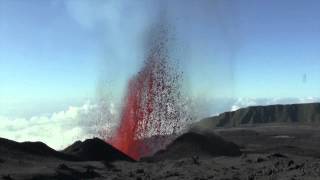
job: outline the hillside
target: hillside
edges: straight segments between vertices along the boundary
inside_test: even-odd
[[[83,142],[79,141],[76,142],[62,151],[66,154],[68,154],[77,157],[80,159],[88,161],[101,161],[101,160],[109,162],[122,160],[123,161],[134,161],[133,159],[126,155],[109,144],[98,138],[94,138],[92,139],[88,139]]]
[[[181,159],[185,158],[198,156],[203,157],[228,156],[240,156],[241,154],[240,148],[236,144],[227,141],[213,133],[205,132],[200,133],[198,132],[189,132],[180,136],[167,146],[166,149],[158,152],[154,156],[145,159],[148,161],[158,161],[170,159]]]
[[[230,112],[226,112],[214,117],[207,118],[195,124],[195,127],[205,128],[228,127],[234,127],[256,125],[260,124],[273,123],[300,123],[305,124],[320,123],[320,103],[310,103],[308,104],[301,104],[281,105],[259,106],[254,106],[240,109],[236,111]]]
[[[41,142],[23,142],[21,143],[10,140],[4,138],[0,138],[0,157],[4,157],[7,158],[12,156],[13,157],[18,157],[21,159],[33,157],[43,157],[60,159],[65,160],[70,160],[74,161],[75,160],[80,160],[77,157],[59,152],[60,151],[56,151],[45,144]]]

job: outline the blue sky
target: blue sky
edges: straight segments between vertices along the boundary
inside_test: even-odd
[[[110,91],[114,96],[122,97],[127,81],[140,67],[145,55],[144,35],[150,25],[156,21],[161,8],[165,7],[175,40],[173,49],[177,52],[174,58],[180,59],[182,69],[185,73],[185,84],[191,95],[205,99],[218,98],[291,98],[319,97],[320,86],[320,20],[319,2],[315,0],[301,1],[284,0],[256,1],[242,0],[238,1],[182,0],[171,1],[167,4],[154,1],[78,0],[52,0],[42,1],[0,0],[0,114],[9,115],[33,115],[61,110],[71,105],[76,105],[97,97],[101,91]]]

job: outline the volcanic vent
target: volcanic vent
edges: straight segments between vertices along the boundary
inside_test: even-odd
[[[165,135],[177,134],[188,119],[184,110],[184,104],[181,92],[182,73],[177,70],[177,63],[170,58],[168,46],[168,31],[162,27],[156,29],[151,35],[148,41],[150,41],[148,54],[140,71],[129,80],[127,92],[122,109],[119,126],[116,130],[113,135],[108,141],[114,146],[134,159],[149,155],[156,150],[163,148],[166,142],[162,137]],[[154,143],[146,143],[145,139],[152,137]]]

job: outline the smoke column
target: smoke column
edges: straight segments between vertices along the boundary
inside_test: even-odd
[[[177,70],[176,63],[169,57],[168,46],[168,29],[159,24],[151,33],[147,40],[150,44],[150,49],[142,67],[139,72],[130,79],[128,83],[127,91],[121,113],[120,124],[108,142],[134,159],[149,155],[155,150],[163,148],[165,142],[160,136],[177,134],[187,119],[183,118],[185,114],[183,111],[183,103],[181,95],[181,73]],[[153,137],[158,142],[148,143],[144,139]]]

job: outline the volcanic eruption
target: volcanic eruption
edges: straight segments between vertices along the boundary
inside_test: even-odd
[[[160,136],[176,134],[181,130],[184,121],[188,120],[186,115],[183,110],[183,104],[181,92],[182,73],[178,71],[177,62],[170,58],[168,44],[169,40],[168,35],[168,30],[163,26],[157,26],[152,32],[148,38],[149,45],[149,50],[143,64],[142,69],[129,80],[123,106],[121,112],[119,125],[108,142],[131,157],[135,159],[151,154],[156,149],[164,148],[165,140]],[[148,143],[143,139],[152,137],[158,142]]]

